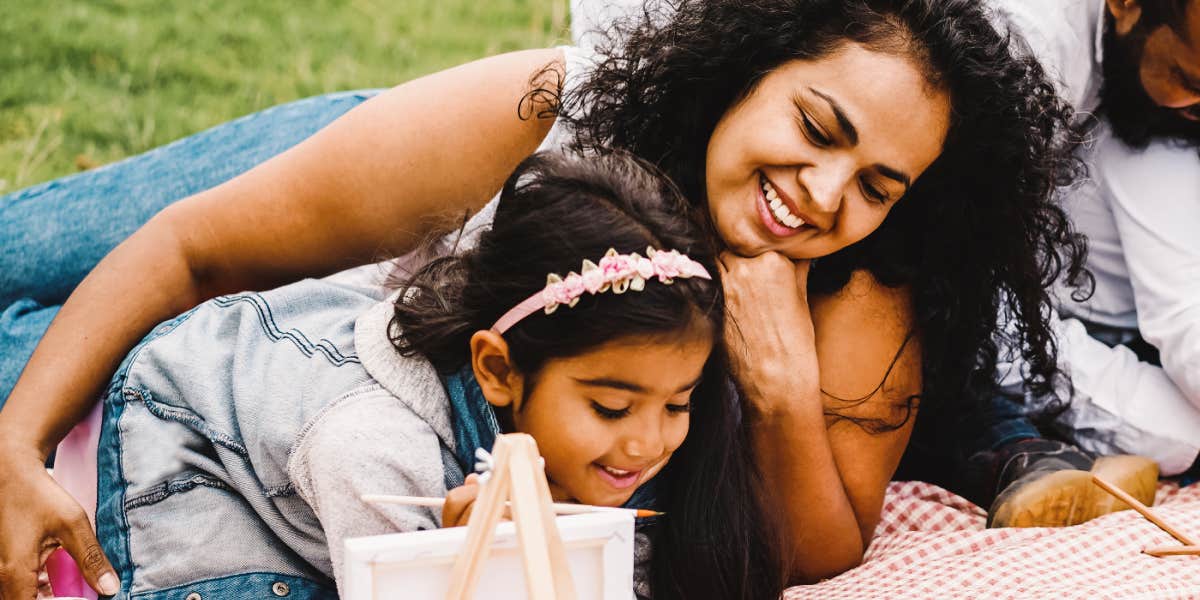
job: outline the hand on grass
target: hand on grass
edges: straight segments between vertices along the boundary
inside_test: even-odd
[[[88,584],[101,593],[111,596],[119,591],[119,581],[100,547],[85,511],[47,472],[39,453],[0,440],[0,600],[22,600],[36,597],[46,586],[40,575],[47,558],[55,549],[62,547],[74,558]]]

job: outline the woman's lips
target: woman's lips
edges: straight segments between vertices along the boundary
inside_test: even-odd
[[[763,191],[761,183],[756,181],[756,206],[758,214],[763,225],[772,235],[781,238],[786,238],[799,234],[809,227],[806,225],[802,225],[797,228],[790,228],[778,222],[772,214],[767,200]]]

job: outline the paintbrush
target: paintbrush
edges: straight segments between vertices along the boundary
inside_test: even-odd
[[[567,515],[617,511],[631,513],[635,518],[657,517],[666,513],[645,509],[631,509],[616,507],[608,507],[569,503],[553,503],[552,508],[556,514]],[[380,504],[387,504],[441,508],[445,502],[445,498],[416,496],[406,496],[375,494],[365,494],[360,497],[364,502]]]

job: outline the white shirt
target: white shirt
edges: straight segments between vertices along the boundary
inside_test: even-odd
[[[1133,150],[1114,138],[1103,122],[1080,151],[1088,170],[1088,177],[1065,193],[1062,200],[1077,230],[1089,240],[1088,267],[1095,276],[1095,293],[1084,302],[1073,301],[1067,288],[1058,289],[1059,311],[1064,315],[1116,327],[1139,330],[1144,338],[1160,350],[1163,368],[1141,362],[1125,347],[1110,348],[1088,336],[1077,319],[1065,318],[1057,324],[1060,340],[1060,361],[1072,377],[1076,395],[1064,422],[1083,446],[1100,452],[1136,452],[1156,459],[1165,474],[1178,473],[1192,464],[1200,447],[1200,153],[1157,143],[1143,151]],[[1061,93],[1083,118],[1097,110],[1102,80],[1104,0],[992,0],[1058,84]]]

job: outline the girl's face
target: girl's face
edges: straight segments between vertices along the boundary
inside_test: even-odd
[[[820,60],[787,62],[764,77],[750,95],[726,112],[716,127],[707,146],[706,186],[711,217],[728,248],[747,257],[774,250],[797,260],[827,256],[866,237],[879,226],[894,205],[940,153],[949,128],[950,100],[945,92],[931,87],[909,59],[848,44]]]
[[[690,398],[713,346],[710,333],[677,339],[649,340],[645,338],[619,339],[575,357],[547,361],[523,399],[518,399],[511,413],[515,430],[534,436],[545,462],[551,491],[556,500],[572,500],[592,505],[617,506],[626,502],[640,485],[657,474],[684,440],[689,428]]]

